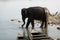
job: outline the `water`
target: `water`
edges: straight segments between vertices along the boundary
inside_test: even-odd
[[[6,21],[5,21],[1,23],[0,24],[0,40],[16,40],[18,32],[21,31],[18,27],[21,25],[16,22]]]
[[[2,21],[0,24],[0,40],[16,40],[17,38],[18,33],[22,33],[20,34],[24,33],[21,31],[24,31],[20,28],[18,27],[21,27],[22,23],[23,22],[19,23],[16,21],[12,21],[8,20],[10,21]],[[57,29],[57,27],[60,27],[59,25],[48,25],[48,27],[47,31],[48,35],[54,39],[56,38],[60,38],[60,30]],[[40,30],[39,25],[35,24],[35,29],[39,31],[41,31],[41,28]],[[31,28],[30,26],[32,25],[28,26]]]
[[[57,27],[60,27],[59,25],[55,25],[51,26],[49,24],[48,31],[49,36],[55,39],[58,38],[60,38],[60,30],[57,29]]]

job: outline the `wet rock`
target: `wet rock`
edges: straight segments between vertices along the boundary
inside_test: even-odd
[[[14,21],[14,19],[11,19],[11,21]]]
[[[18,20],[19,24],[21,21]]]
[[[57,27],[58,30],[60,30],[60,27]]]

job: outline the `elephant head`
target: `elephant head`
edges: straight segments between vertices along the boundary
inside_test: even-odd
[[[25,23],[25,19],[27,18],[27,9],[25,8],[24,7],[21,11],[21,12],[23,23],[22,27],[23,27]]]

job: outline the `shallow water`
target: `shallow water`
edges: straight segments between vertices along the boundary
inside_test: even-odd
[[[5,21],[1,23],[0,24],[0,40],[16,40],[17,35],[19,28],[18,30],[19,24],[16,22]],[[21,31],[21,30],[20,29],[20,31]]]
[[[24,31],[20,28],[18,27],[21,27],[22,23],[23,22],[19,23],[16,21],[4,21],[0,23],[0,40],[16,40],[17,38],[18,33],[22,33],[20,34],[24,33],[21,31]],[[49,24],[51,25],[48,25],[47,31],[48,35],[54,39],[59,38],[60,38],[60,30],[57,29],[57,27],[60,27],[59,25],[55,25]],[[40,31],[42,30],[38,27],[41,26],[39,24],[35,24],[35,29],[39,31]],[[29,27],[31,28],[31,24]]]

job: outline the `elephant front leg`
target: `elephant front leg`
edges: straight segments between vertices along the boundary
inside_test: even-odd
[[[27,30],[30,22],[29,18],[26,25],[26,28]]]
[[[32,28],[33,30],[34,28],[34,20],[31,20]]]
[[[25,23],[25,21],[22,25],[22,29],[23,27]]]

